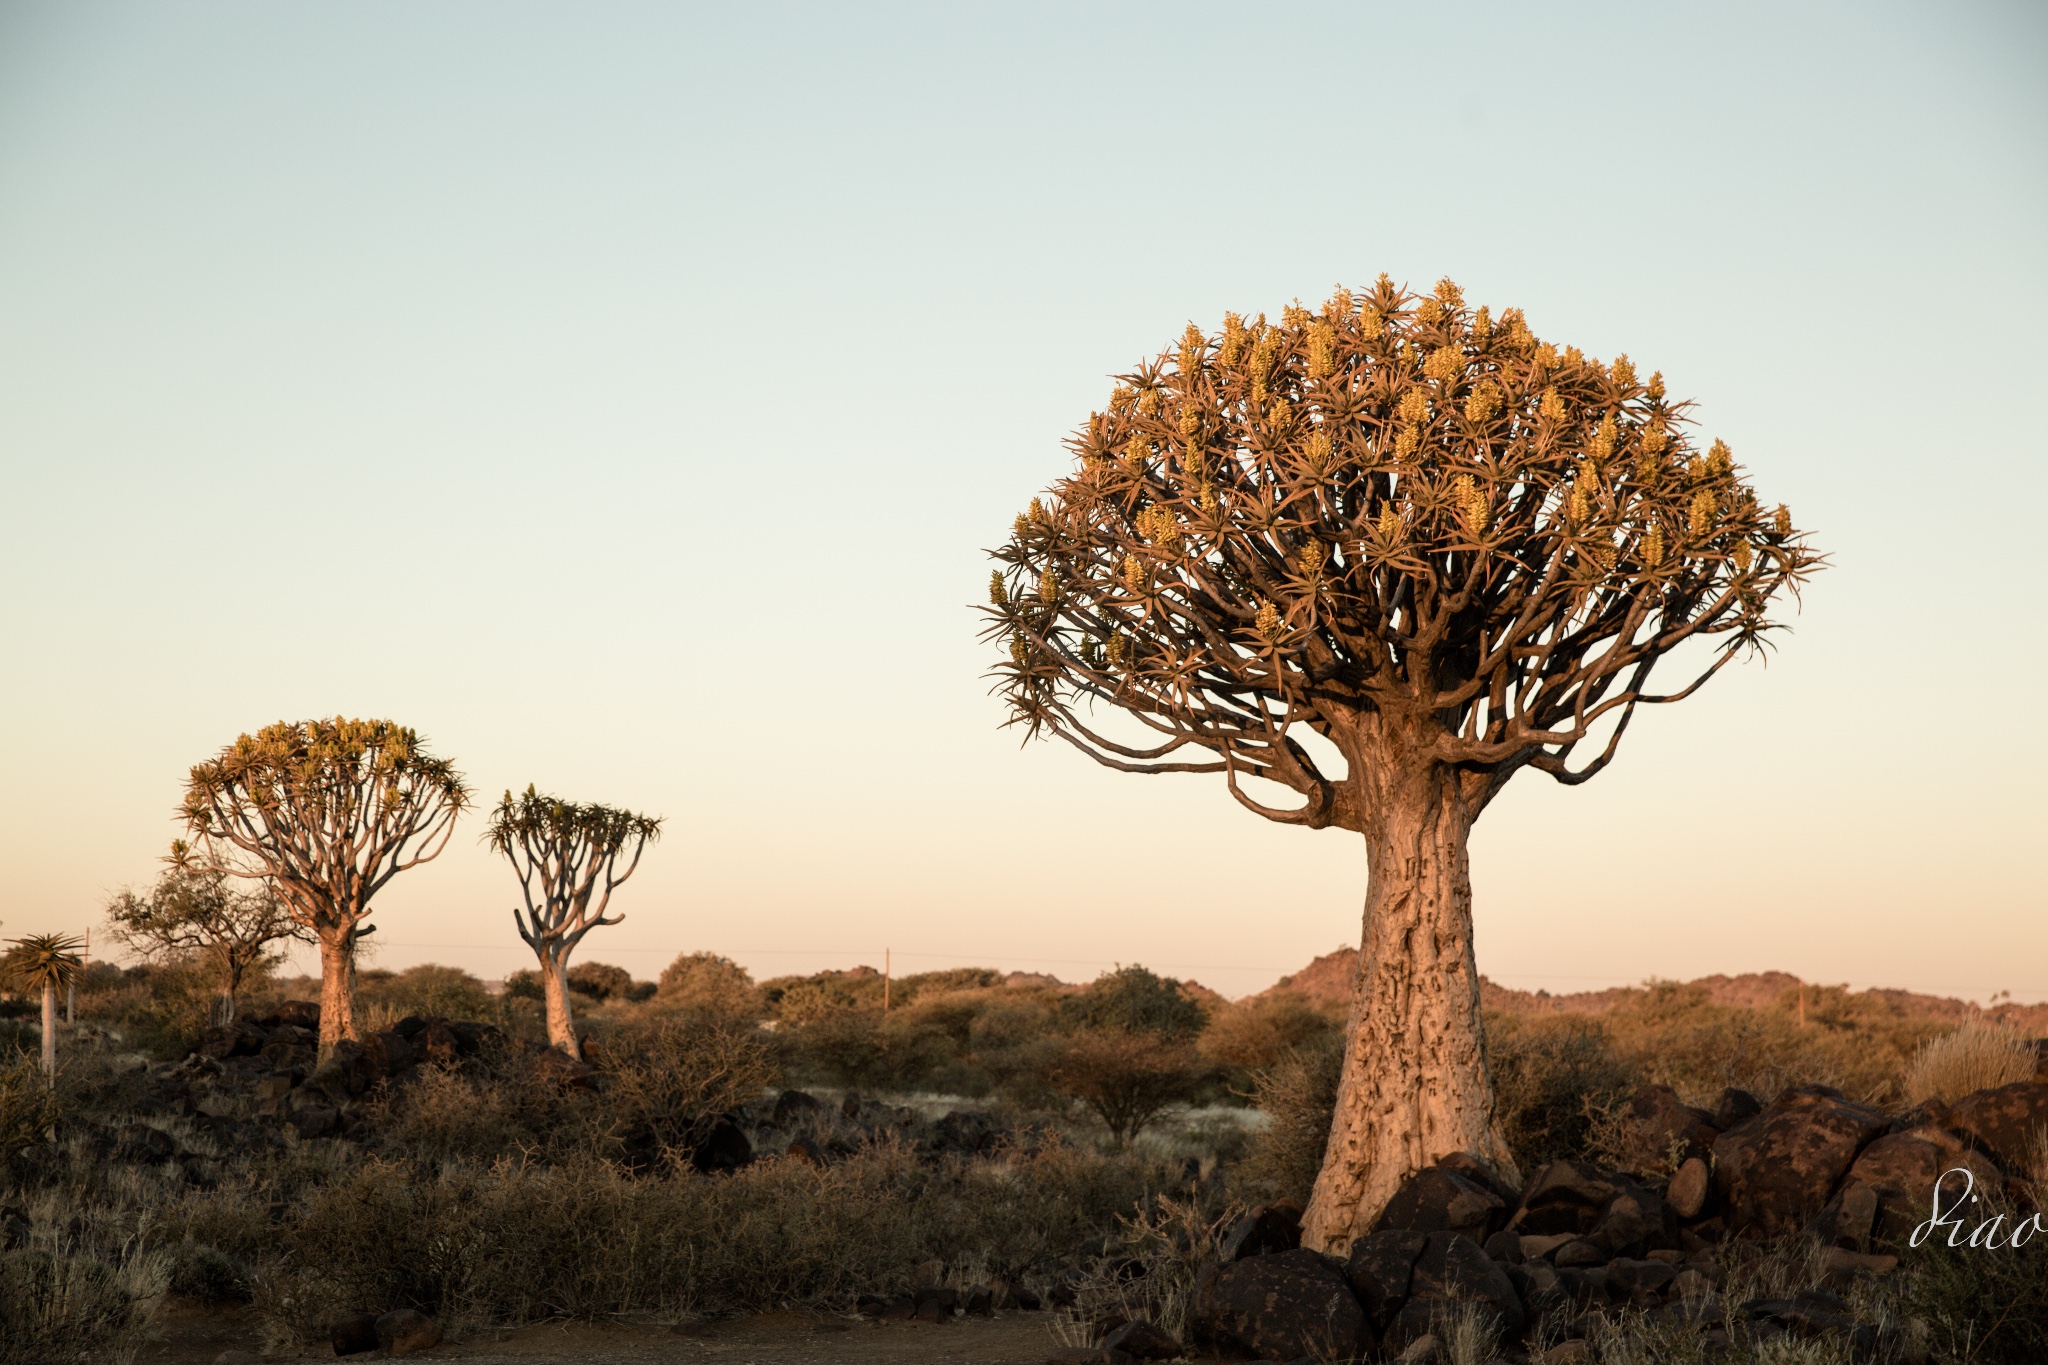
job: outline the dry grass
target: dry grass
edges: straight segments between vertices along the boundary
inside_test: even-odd
[[[1972,1021],[1953,1031],[1927,1041],[1913,1055],[1904,1072],[1903,1087],[1907,1099],[1916,1102],[1951,1103],[1969,1093],[2032,1079],[2038,1061],[2031,1041],[2017,1031],[1991,1023]]]

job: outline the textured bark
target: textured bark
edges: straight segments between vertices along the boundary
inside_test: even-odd
[[[1367,834],[1369,876],[1361,955],[1333,1124],[1325,1160],[1304,1218],[1304,1245],[1340,1254],[1365,1232],[1406,1177],[1452,1152],[1470,1151],[1513,1171],[1512,1158],[1494,1116],[1491,1085],[1482,1047],[1478,975],[1474,958],[1467,840],[1476,804],[1453,769],[1423,763],[1401,771],[1371,806]]]
[[[56,1002],[54,982],[46,981],[43,987],[42,1008],[42,1064],[47,1076],[54,1077],[56,1050]]]
[[[566,964],[560,956],[544,951],[539,956],[545,998],[547,1027],[550,1045],[573,1058],[581,1059],[580,1047],[574,1027],[566,977]]]
[[[354,1015],[354,956],[351,929],[323,930],[319,941],[322,970],[319,1057],[324,1060],[340,1040],[360,1041]]]

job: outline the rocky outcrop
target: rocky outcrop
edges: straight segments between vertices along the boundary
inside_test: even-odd
[[[1305,1357],[1350,1359],[1364,1356],[1376,1349],[1375,1334],[1345,1276],[1314,1252],[1298,1248],[1211,1267],[1196,1284],[1189,1319],[1197,1341],[1277,1361],[1296,1361]]]
[[[1792,1087],[1758,1115],[1721,1135],[1713,1143],[1716,1185],[1730,1231],[1770,1237],[1797,1231],[1815,1219],[1861,1151],[1887,1129],[1888,1120],[1874,1109],[1846,1100],[1839,1091],[1823,1086]]]

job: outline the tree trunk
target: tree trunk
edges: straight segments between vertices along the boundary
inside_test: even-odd
[[[325,1061],[340,1040],[359,1040],[354,1014],[354,955],[350,929],[322,929],[320,936],[321,978],[319,1057]]]
[[[57,1022],[55,982],[46,980],[43,986],[42,1009],[42,1064],[47,1077],[53,1078],[56,1064],[56,1030]]]
[[[581,1059],[580,1046],[574,1028],[566,979],[566,964],[554,951],[544,950],[538,954],[545,994],[547,1025],[550,1045],[573,1058]]]
[[[1361,953],[1334,1118],[1327,1150],[1304,1221],[1304,1245],[1339,1255],[1364,1234],[1406,1177],[1454,1151],[1472,1152],[1513,1174],[1513,1161],[1494,1116],[1491,1085],[1482,1048],[1479,986],[1473,947],[1467,839],[1473,814],[1455,770],[1421,764],[1385,786],[1367,821],[1369,876]]]

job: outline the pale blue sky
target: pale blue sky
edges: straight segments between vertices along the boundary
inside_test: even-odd
[[[678,948],[729,951],[760,973],[895,958],[900,971],[972,960],[1080,975],[1139,959],[1239,994],[1357,934],[1365,860],[1355,837],[1267,827],[1205,780],[1127,778],[998,732],[970,610],[1011,515],[1064,466],[1059,441],[1129,365],[1201,322],[1392,275],[1422,286],[1449,272],[1479,301],[1526,307],[1539,335],[1658,369],[1835,557],[1777,655],[1636,726],[1617,768],[1571,792],[1525,774],[1481,821],[1474,845],[1481,969],[1511,984],[1560,988],[1774,967],[1825,980],[2048,999],[2038,704],[2048,250],[2048,20],[2036,5],[1213,6],[109,5],[0,3],[0,630],[0,934],[86,926],[110,890],[151,877],[185,768],[246,728],[313,714],[388,715],[419,728],[490,796],[523,784],[666,814],[671,831],[584,953],[650,974]],[[446,857],[396,882],[379,917],[386,965],[455,960],[492,977],[521,964],[509,874],[478,847],[472,817]],[[1069,847],[1084,809],[1127,836]]]

